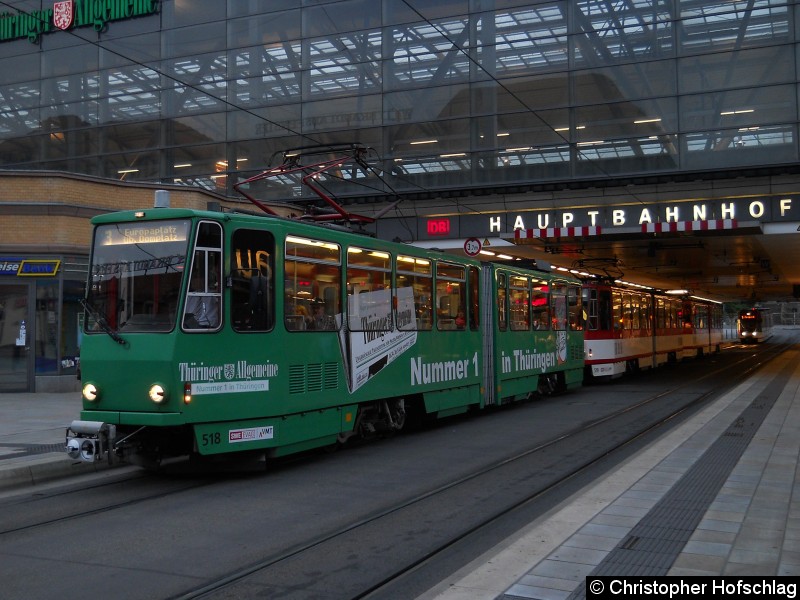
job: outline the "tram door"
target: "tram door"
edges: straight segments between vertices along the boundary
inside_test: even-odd
[[[32,295],[32,286],[25,284],[0,284],[0,392],[32,391],[34,387],[34,355],[33,351],[34,333],[30,307],[34,305]]]

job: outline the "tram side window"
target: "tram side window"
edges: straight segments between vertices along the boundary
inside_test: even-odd
[[[620,330],[624,327],[623,308],[623,297],[621,292],[613,291],[612,294],[612,309],[614,330]]]
[[[466,274],[463,266],[442,262],[436,262],[436,285],[437,329],[442,330],[464,330],[466,326]]]
[[[575,331],[583,330],[584,326],[584,315],[579,287],[575,286],[569,286],[567,290],[568,298],[569,324],[569,329]]]
[[[338,329],[341,318],[341,247],[335,243],[291,235],[286,237],[285,248],[284,279],[284,324],[288,331],[328,331]]]
[[[391,255],[386,252],[350,246],[347,251],[346,281],[347,289],[347,312],[349,329],[353,331],[391,331],[393,327],[392,312]]]
[[[672,304],[668,299],[664,299],[664,328],[668,329],[672,328]]]
[[[666,326],[666,319],[665,302],[663,298],[656,298],[656,329],[664,329]]]
[[[641,329],[641,323],[640,312],[641,308],[640,301],[640,294],[632,294],[631,299],[632,323],[632,329],[637,330]]]
[[[396,317],[398,330],[432,330],[432,308],[433,282],[431,261],[424,259],[399,255],[396,260],[396,282],[397,312]]]
[[[509,283],[510,327],[513,331],[529,330],[529,315],[530,293],[528,287],[529,285],[527,277],[513,276],[509,276]]]
[[[231,262],[231,305],[230,310],[233,329],[237,331],[264,331],[272,329],[274,325],[274,304],[275,292],[274,269],[275,241],[270,232],[242,229],[234,232],[232,239]]]
[[[532,325],[534,330],[549,330],[551,325],[549,307],[549,289],[548,282],[544,280],[537,280],[533,279],[531,283],[531,300],[530,300],[532,315]]]
[[[553,329],[559,331],[567,330],[568,326],[567,286],[560,284],[551,285],[552,288],[551,295],[552,319]]]
[[[687,301],[683,303],[680,308],[682,317],[682,321],[681,326],[685,329],[691,329],[693,326],[693,307],[691,303]]]
[[[583,304],[586,310],[586,329],[593,331],[598,330],[599,326],[599,322],[597,290],[589,288],[582,289],[582,297]]]
[[[703,330],[707,328],[707,313],[708,309],[704,306],[697,306],[694,315],[694,327],[698,330]]]
[[[652,330],[652,320],[653,316],[652,312],[653,308],[652,303],[652,297],[648,295],[642,295],[640,299],[641,307],[641,327],[645,330]]]
[[[671,311],[670,309],[671,317],[671,327],[677,329],[681,328],[681,321],[682,315],[679,302],[675,301],[670,302]]]
[[[496,304],[498,312],[498,327],[500,331],[505,331],[507,328],[507,307],[506,303],[507,299],[506,276],[503,272],[497,275],[497,295]]]
[[[674,312],[675,310],[674,303],[669,300],[665,300],[665,326],[668,330],[674,328]]]
[[[220,224],[212,222],[201,222],[198,227],[198,231],[191,269],[189,287],[184,309],[183,328],[186,330],[203,331],[217,330],[221,324],[221,306],[222,302],[221,281],[222,232]]]
[[[632,295],[626,292],[622,294],[623,304],[623,310],[622,314],[623,320],[623,328],[627,330],[632,329],[633,320],[632,305]]]
[[[613,324],[612,294],[610,290],[605,289],[599,291],[598,298],[598,306],[599,326],[601,330],[606,331],[612,330]]]

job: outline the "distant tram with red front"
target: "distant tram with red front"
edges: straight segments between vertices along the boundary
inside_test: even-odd
[[[746,309],[739,311],[737,321],[737,337],[741,343],[759,343],[768,339],[772,333],[772,315],[770,311],[765,308],[755,308]]]

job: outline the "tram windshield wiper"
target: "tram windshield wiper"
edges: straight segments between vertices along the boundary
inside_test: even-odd
[[[125,345],[128,343],[117,332],[113,330],[101,313],[92,305],[88,299],[82,298],[79,302],[84,308],[95,320],[102,330],[110,336],[116,342],[121,345]]]

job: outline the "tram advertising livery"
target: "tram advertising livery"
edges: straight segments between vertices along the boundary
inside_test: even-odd
[[[67,431],[67,453],[87,461],[106,459],[153,466],[166,457],[254,451],[273,457],[345,441],[351,436],[402,430],[409,419],[442,417],[580,386],[583,375],[584,342],[580,282],[572,277],[461,258],[295,220],[243,214],[158,208],[96,216],[86,306],[87,316],[81,352],[84,409]]]
[[[719,305],[696,298],[673,299],[653,292],[645,294],[595,280],[585,284],[565,273],[515,267],[513,263],[489,263],[356,234],[341,226],[373,222],[397,203],[370,217],[348,213],[324,187],[342,184],[358,170],[380,177],[369,161],[370,149],[355,144],[284,151],[282,163],[233,186],[267,215],[165,208],[122,212],[95,217],[81,357],[83,409],[67,430],[66,452],[87,462],[104,459],[153,466],[170,457],[252,452],[274,457],[402,429],[410,421],[440,418],[580,387],[584,375],[604,377],[718,349],[721,332]],[[328,209],[310,206],[300,218],[282,218],[252,195],[253,184],[268,179],[295,180],[315,193]]]

